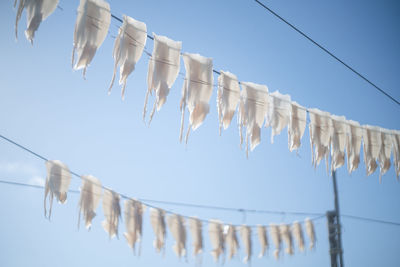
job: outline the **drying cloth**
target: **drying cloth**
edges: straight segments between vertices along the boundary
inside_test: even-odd
[[[182,141],[185,109],[187,106],[189,113],[189,124],[185,140],[186,144],[187,143],[190,130],[196,130],[203,122],[206,116],[209,112],[209,101],[211,97],[213,88],[213,78],[212,59],[204,57],[198,54],[183,53],[183,59],[186,71],[184,83],[182,89],[182,97],[180,102],[181,118],[180,141]]]
[[[250,226],[242,225],[240,228],[240,233],[242,242],[244,247],[246,257],[245,255],[245,258],[243,260],[244,263],[250,262],[252,254],[251,232],[252,234]]]
[[[156,97],[151,114],[150,113],[149,124],[151,121],[156,109],[159,111],[166,101],[169,92],[179,73],[180,67],[180,55],[182,44],[181,42],[172,40],[164,36],[160,36],[153,33],[154,39],[154,43],[153,52],[149,60],[148,74],[147,79],[148,88],[146,94],[143,113],[143,120],[145,120],[147,110],[148,96],[154,92]]]
[[[158,253],[162,250],[165,251],[166,230],[165,217],[165,211],[161,209],[151,208],[150,211],[150,219],[153,230],[155,236],[155,240],[153,241],[153,245]]]
[[[54,197],[55,196],[59,203],[65,203],[67,199],[67,194],[70,184],[71,178],[71,174],[67,166],[58,160],[52,160],[46,161],[46,165],[47,175],[45,184],[44,207],[44,212],[45,218],[47,215],[47,208],[46,199],[49,194],[49,202],[50,202],[48,218],[50,219],[52,210],[52,205]]]
[[[307,114],[306,109],[295,102],[291,102],[291,110],[289,122],[288,133],[288,140],[289,150],[291,151],[299,149],[299,148],[301,144],[301,138],[302,138],[305,131],[306,125],[306,118]]]
[[[41,22],[43,21],[50,15],[54,12],[58,4],[59,0],[20,0],[18,6],[16,19],[15,26],[15,35],[18,39],[18,24],[24,9],[26,10],[27,25],[27,29],[25,31],[25,35],[28,40],[33,44],[34,36],[39,27]],[[14,6],[15,8],[18,0],[15,0]]]
[[[142,233],[143,225],[143,215],[145,207],[142,203],[134,199],[125,200],[124,206],[125,210],[124,212],[125,216],[125,221],[126,231],[124,234],[128,244],[132,249],[135,254],[135,244],[141,242]],[[141,247],[139,247],[139,256],[141,252]]]
[[[267,112],[266,121],[266,127],[271,127],[272,130],[271,135],[271,143],[273,143],[274,136],[280,134],[281,132],[289,123],[291,111],[291,99],[289,95],[283,95],[276,91],[269,95],[269,108]]]
[[[377,160],[379,156],[380,150],[381,152],[382,141],[381,136],[381,132],[379,127],[366,125],[363,130],[363,142],[364,160],[366,168],[367,173],[367,177],[368,176],[375,172],[376,169],[378,165],[377,164]]]
[[[344,165],[345,161],[345,152],[348,130],[348,125],[344,116],[339,116],[331,115],[332,122],[332,126],[331,149],[331,170],[335,170]]]
[[[225,225],[224,230],[225,239],[227,247],[229,247],[228,259],[231,259],[236,255],[239,248],[239,245],[237,236],[237,232],[235,226],[231,225]]]
[[[293,253],[293,240],[289,226],[285,224],[281,224],[279,227],[280,235],[282,239],[286,245],[286,249],[285,250],[287,254],[292,255]]]
[[[82,178],[82,186],[80,190],[81,191],[80,195],[79,206],[78,229],[80,224],[80,217],[82,213],[85,222],[85,226],[87,229],[91,228],[92,220],[96,215],[95,209],[96,210],[99,204],[101,198],[102,192],[102,186],[99,180],[95,177],[91,175],[84,175],[80,178]]]
[[[380,174],[379,179],[381,183],[382,175],[383,175],[387,172],[391,165],[390,156],[391,158],[392,144],[392,138],[391,133],[387,130],[386,130],[382,128],[380,129],[381,133],[381,149],[378,158],[380,169]]]
[[[268,241],[266,227],[261,225],[258,225],[257,228],[257,233],[261,249],[261,250],[259,254],[259,258],[261,258],[265,255],[268,248]]]
[[[217,102],[217,106],[219,122],[219,132],[221,136],[222,127],[227,130],[231,122],[240,98],[240,89],[238,80],[236,76],[230,72],[220,71],[221,74],[219,75],[218,80]]]
[[[300,223],[296,221],[292,223],[292,234],[297,242],[297,245],[300,251],[303,252],[305,248],[304,241],[304,236],[302,227]]]
[[[210,241],[212,246],[212,250],[211,253],[216,263],[217,262],[218,262],[220,258],[220,256],[224,254],[225,250],[225,243],[223,231],[222,222],[215,220],[210,220],[209,223],[209,233]]]
[[[279,227],[278,226],[274,224],[270,224],[269,228],[270,230],[270,234],[272,241],[273,242],[275,247],[274,254],[275,258],[278,260],[281,249],[281,242],[282,242],[280,234]]]
[[[175,252],[180,259],[182,256],[186,256],[186,234],[185,221],[183,217],[179,215],[175,214],[173,214],[168,217],[168,225],[169,229],[172,234],[173,238],[175,239],[175,243],[173,247],[174,252]]]
[[[357,169],[359,165],[360,159],[360,153],[361,143],[363,131],[358,122],[350,120],[347,121],[348,126],[347,129],[348,129],[347,140],[347,149],[346,147],[347,155],[347,162],[348,172],[350,173]]]
[[[75,26],[72,59],[72,66],[75,62],[75,51],[77,54],[77,63],[72,67],[76,70],[83,69],[83,77],[85,78],[86,69],[91,62],[96,52],[107,36],[111,18],[110,8],[108,3],[102,0],[81,0],[77,12],[77,18]]]
[[[268,109],[268,90],[267,86],[253,83],[249,82],[242,82],[241,85],[242,85],[241,98],[239,103],[238,114],[238,118],[240,138],[240,144],[243,145],[243,138],[242,131],[243,127],[246,127],[246,155],[248,158],[248,153],[249,139],[250,137],[250,149],[252,150],[260,143],[261,137],[260,130],[264,121],[266,113]]]
[[[191,218],[187,221],[189,221],[189,226],[191,234],[192,239],[193,251],[193,255],[196,256],[197,256],[202,253],[203,249],[203,245],[202,228],[202,223],[199,219],[195,218]]]
[[[315,234],[314,225],[312,221],[308,218],[306,218],[305,221],[305,226],[307,235],[309,239],[309,245],[310,249],[313,249],[315,246],[316,239]]]
[[[110,94],[115,79],[117,67],[120,66],[120,75],[119,84],[122,85],[122,99],[124,99],[124,95],[128,76],[132,73],[135,68],[136,64],[141,57],[146,43],[147,37],[147,28],[145,23],[136,20],[128,16],[124,15],[123,18],[123,23],[119,30],[118,36],[117,36],[115,41],[113,53],[113,57],[115,62],[113,75],[111,83],[109,89],[108,93]]]
[[[391,130],[392,136],[392,140],[394,159],[393,158],[395,169],[397,179],[399,179],[400,171],[400,131]]]
[[[121,216],[120,198],[119,194],[111,190],[105,188],[103,196],[103,201],[102,205],[103,207],[103,211],[105,219],[102,223],[104,230],[108,233],[110,238],[112,238],[117,235],[118,238],[118,230],[119,220]]]

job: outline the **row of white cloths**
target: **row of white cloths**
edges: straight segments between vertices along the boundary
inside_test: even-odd
[[[203,221],[195,217],[185,217],[172,213],[168,217],[163,209],[152,207],[150,211],[150,221],[155,236],[153,244],[157,252],[165,251],[167,226],[175,242],[173,249],[179,258],[187,255],[187,225],[191,235],[193,254],[196,258],[204,251],[203,236]],[[83,175],[82,180],[82,185],[80,189],[79,212],[78,226],[82,215],[86,228],[90,228],[95,215],[102,196],[102,206],[105,219],[101,224],[111,238],[118,235],[119,221],[121,216],[120,197],[118,193],[103,187],[98,179],[90,175]],[[239,247],[238,232],[245,255],[244,262],[250,261],[252,254],[252,228],[246,225],[236,226],[216,220],[207,221],[209,227],[208,231],[212,248],[211,253],[215,261],[223,261],[227,251],[229,260],[237,254]],[[299,251],[303,252],[305,248],[305,241],[302,224],[296,221],[291,224],[268,224],[270,226],[258,225],[256,230],[261,250],[259,254],[260,259],[266,254],[269,247],[269,237],[275,246],[274,255],[278,259],[284,243],[286,254],[294,254],[295,242]],[[71,179],[71,174],[67,166],[58,160],[46,161],[47,176],[45,186],[45,194],[44,198],[45,216],[51,217],[52,202],[54,197],[61,203],[65,203]],[[125,200],[124,205],[125,237],[129,246],[140,254],[140,246],[143,230],[143,216],[147,206],[137,200],[129,198]],[[305,231],[308,237],[310,250],[314,248],[316,240],[313,222],[308,218],[304,222]],[[46,201],[49,197],[50,207],[48,213]]]
[[[331,159],[331,169],[335,170],[344,165],[347,153],[347,168],[350,173],[359,167],[360,151],[362,139],[367,176],[374,173],[379,164],[381,177],[391,167],[391,155],[393,150],[393,160],[397,177],[400,175],[400,131],[391,130],[370,126],[361,126],[356,122],[315,109],[307,109],[292,101],[289,95],[283,95],[278,92],[269,93],[267,86],[248,82],[239,82],[235,74],[221,70],[218,79],[217,106],[220,130],[229,126],[237,108],[241,145],[243,141],[242,129],[245,128],[246,155],[249,149],[253,150],[261,141],[261,129],[264,125],[272,129],[271,139],[286,127],[288,128],[288,139],[290,151],[298,149],[305,130],[308,110],[310,121],[310,140],[312,152],[312,162],[316,167],[324,157],[328,168],[329,155]],[[167,96],[179,73],[181,54],[186,71],[180,104],[181,118],[180,140],[182,141],[186,107],[189,112],[189,125],[184,138],[187,142],[191,129],[196,130],[204,121],[209,111],[209,103],[213,88],[213,60],[197,54],[181,53],[181,42],[172,40],[166,37],[153,34],[154,42],[153,52],[149,60],[148,75],[148,85],[142,118],[145,119],[149,94],[156,96],[149,119],[150,124],[156,109],[160,109],[166,101]],[[84,73],[107,34],[111,17],[109,4],[102,0],[80,0],[74,35],[73,64],[77,53],[75,69],[84,69]],[[122,86],[122,98],[124,95],[127,78],[134,69],[137,62],[141,57],[146,44],[147,34],[146,24],[124,15],[123,22],[116,39],[113,54],[115,62],[110,91],[113,84],[118,66],[120,67],[120,77],[119,82]],[[27,10],[28,27],[26,31],[27,38],[32,41],[33,36],[41,21],[53,12],[58,1],[48,0],[21,0],[18,9],[16,25],[24,8]]]

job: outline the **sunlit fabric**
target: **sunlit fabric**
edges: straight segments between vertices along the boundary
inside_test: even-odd
[[[348,124],[347,145],[346,149],[347,155],[347,162],[348,172],[350,173],[357,169],[359,165],[360,159],[360,151],[363,132],[363,131],[358,122],[350,120],[348,120],[347,123]]]
[[[217,102],[217,106],[219,122],[219,133],[221,134],[222,128],[227,129],[231,122],[240,98],[240,89],[238,80],[236,76],[230,72],[220,71],[221,74],[219,75],[218,80]]]
[[[128,16],[124,15],[123,18],[123,23],[119,30],[118,36],[117,36],[115,41],[113,53],[113,57],[115,62],[113,75],[111,83],[109,89],[108,93],[110,94],[116,75],[117,67],[120,66],[120,75],[119,84],[122,85],[122,90],[121,94],[123,100],[128,76],[132,73],[135,68],[136,64],[141,57],[146,44],[147,36],[147,28],[145,23],[136,20]]]
[[[209,223],[209,235],[212,248],[211,254],[216,262],[220,261],[220,256],[224,254],[225,252],[225,240],[223,232],[223,227],[222,222],[215,220],[210,220]]]
[[[62,204],[66,202],[67,198],[67,193],[69,189],[71,178],[71,174],[67,166],[58,160],[50,160],[45,162],[47,173],[46,181],[45,183],[44,206],[44,212],[45,218],[47,215],[47,207],[46,200],[49,195],[49,202],[50,202],[48,218],[50,219],[52,210],[52,205],[54,197],[56,197],[57,201]]]
[[[253,83],[249,82],[242,82],[241,84],[242,88],[238,111],[238,118],[240,138],[240,144],[243,145],[243,137],[242,132],[244,126],[246,129],[245,139],[246,145],[246,154],[248,157],[249,138],[250,140],[250,148],[251,152],[260,142],[261,138],[261,128],[263,124],[268,107],[268,90],[267,86]]]
[[[380,168],[380,174],[379,178],[381,183],[382,174],[383,176],[389,169],[391,165],[391,160],[390,160],[392,149],[392,138],[391,133],[387,130],[380,128],[381,134],[381,149],[378,156],[378,160]]]
[[[185,222],[184,218],[182,216],[175,214],[173,214],[168,217],[167,224],[168,222],[168,227],[172,235],[175,240],[175,245],[174,243],[173,249],[176,254],[179,258],[186,256],[186,241],[187,237],[186,233]]]
[[[237,253],[239,248],[239,243],[238,241],[236,227],[232,225],[228,224],[230,225],[225,225],[224,230],[225,239],[226,243],[226,247],[228,248],[228,259],[232,259]]]
[[[96,210],[99,204],[101,198],[102,192],[102,186],[99,180],[95,177],[91,175],[83,175],[82,178],[82,186],[80,190],[79,211],[78,226],[79,228],[81,214],[83,215],[83,219],[85,222],[85,226],[88,230],[92,224],[92,220],[96,215]]]
[[[293,253],[293,240],[289,226],[285,224],[281,224],[279,227],[280,235],[286,247],[285,252],[290,255],[294,254]]]
[[[260,245],[261,249],[259,254],[259,258],[262,258],[266,253],[269,245],[268,242],[266,227],[261,225],[258,225],[257,228],[257,232],[258,238]]]
[[[344,116],[339,116],[331,115],[332,122],[332,126],[331,147],[331,170],[335,170],[344,165],[345,161],[345,152],[348,130],[348,125]]]
[[[195,218],[191,218],[187,220],[189,221],[189,227],[192,239],[193,250],[193,254],[195,257],[202,253],[203,251],[203,246],[202,227],[202,223],[199,219]]]
[[[185,139],[186,144],[187,143],[189,135],[191,129],[196,130],[203,122],[206,116],[209,112],[209,103],[213,89],[213,70],[212,59],[204,57],[198,54],[183,53],[183,59],[186,71],[184,83],[182,89],[182,97],[180,103],[181,117],[180,140],[182,142],[184,123],[184,117],[186,106],[189,112],[189,123]]]
[[[376,161],[378,159],[382,144],[381,133],[380,128],[375,126],[371,126],[367,125],[368,126],[364,126],[363,133],[363,143],[364,161],[366,168],[367,176],[370,175],[375,172],[375,171],[377,167],[378,166]]]
[[[132,249],[135,254],[135,249],[136,243],[140,243],[142,238],[143,224],[143,215],[145,207],[142,203],[134,199],[125,200],[124,207],[125,231],[124,235],[126,239],[128,244]],[[139,245],[139,256],[141,252],[141,247]]]
[[[392,141],[394,158],[393,161],[393,165],[394,165],[397,178],[398,179],[399,179],[400,173],[400,131],[391,130],[392,136]]]
[[[118,236],[118,232],[119,220],[121,216],[120,198],[119,194],[111,190],[107,189],[105,189],[103,195],[103,203],[102,201],[103,211],[105,219],[102,223],[104,230],[108,233],[110,238],[112,238],[115,236],[119,237]]]
[[[306,109],[295,102],[291,102],[291,110],[288,129],[288,140],[289,150],[291,151],[299,149],[299,148],[301,144],[301,139],[303,136],[305,131],[307,114]]]
[[[270,236],[274,245],[275,249],[274,252],[274,256],[277,260],[278,259],[280,254],[281,248],[281,244],[282,240],[280,235],[279,226],[278,226],[274,224],[270,224],[269,227],[270,232]]]
[[[159,111],[166,101],[169,92],[179,73],[180,67],[180,55],[182,44],[182,42],[172,40],[164,36],[157,35],[153,33],[154,39],[154,43],[153,52],[149,60],[148,74],[147,79],[148,88],[146,94],[143,112],[143,121],[145,119],[149,94],[153,94],[154,92],[156,98],[150,115],[149,122],[150,124],[156,109]]]
[[[317,109],[309,109],[310,122],[309,126],[310,134],[310,140],[312,156],[312,163],[314,167],[318,166],[321,160],[325,157],[327,172],[328,170],[328,163],[330,147],[331,136],[332,128],[332,124],[331,115],[327,112],[321,111]]]
[[[305,221],[305,225],[306,231],[309,241],[309,247],[310,249],[314,249],[316,240],[315,233],[314,225],[312,221],[308,218],[306,218]]]
[[[18,24],[24,9],[26,10],[27,25],[27,29],[25,31],[25,36],[33,45],[33,41],[35,34],[39,27],[41,22],[43,21],[50,15],[54,12],[58,4],[59,0],[19,0],[19,3],[17,11],[15,26],[15,35],[18,39]],[[15,0],[14,7],[16,6],[18,0]]]
[[[165,211],[160,209],[152,208],[150,210],[150,220],[153,230],[155,237],[153,244],[154,247],[158,253],[162,251],[161,250],[165,251],[166,230],[165,215]]]
[[[270,93],[269,98],[269,107],[267,112],[266,121],[266,127],[271,127],[271,143],[273,143],[274,136],[280,134],[283,129],[288,126],[290,120],[291,108],[291,99],[289,95],[283,95],[277,91]]]
[[[246,225],[242,225],[240,228],[240,234],[242,242],[244,249],[245,257],[243,260],[244,263],[250,262],[251,261],[252,251],[252,240],[251,236],[252,232],[250,227]]]
[[[304,236],[303,231],[301,224],[297,221],[296,221],[294,222],[293,222],[291,230],[292,230],[292,234],[297,243],[297,246],[301,252],[303,252],[305,248],[304,240]]]
[[[107,36],[111,18],[110,8],[108,3],[102,0],[81,0],[77,12],[77,18],[75,26],[72,57],[72,65],[75,70],[83,69],[83,77],[85,77],[86,69],[91,62],[96,52]],[[77,60],[75,64],[75,51],[77,55]]]

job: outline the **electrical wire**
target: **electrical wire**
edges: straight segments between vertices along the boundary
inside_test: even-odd
[[[400,106],[400,102],[393,97],[378,86],[359,72],[357,71],[342,60],[340,59],[331,52],[321,45],[295,26],[279,15],[267,6],[261,2],[257,0],[255,0],[255,2],[268,11],[283,22],[289,26],[311,42],[322,50],[336,60],[347,68],[365,81],[371,85],[381,93],[390,99],[395,103]]]

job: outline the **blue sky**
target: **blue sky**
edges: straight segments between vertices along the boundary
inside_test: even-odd
[[[71,70],[72,41],[78,0],[70,1],[60,0],[60,7],[38,28],[33,47],[24,37],[25,15],[21,18],[18,43],[14,36],[15,11],[10,0],[0,2],[1,59],[0,133],[21,143],[51,159],[59,159],[79,174],[91,174],[99,178],[103,184],[132,197],[246,208],[323,213],[333,208],[332,182],[325,170],[324,161],[317,169],[312,168],[308,129],[304,135],[298,155],[288,151],[286,129],[270,144],[270,129],[262,129],[262,142],[246,160],[245,152],[239,149],[239,136],[235,115],[233,125],[219,137],[215,90],[210,102],[210,113],[201,127],[192,133],[187,146],[179,143],[180,112],[179,103],[183,78],[178,77],[163,108],[156,114],[150,127],[144,125],[141,118],[146,88],[148,58],[144,54],[129,78],[124,101],[120,99],[120,88],[115,85],[109,97],[107,91],[113,70],[112,47],[120,23],[112,19],[108,36],[98,51],[83,81],[81,72]],[[277,90],[291,95],[292,99],[307,107],[318,108],[359,122],[399,130],[399,107],[308,41],[251,1],[123,1],[111,0],[111,12],[121,18],[123,13],[146,23],[148,30],[183,42],[183,51],[213,57],[215,69],[229,71],[237,75],[239,80],[266,84],[271,92]],[[165,257],[156,254],[152,246],[153,235],[146,212],[141,257],[134,256],[123,237],[109,241],[100,223],[103,219],[101,205],[90,232],[77,229],[79,195],[70,194],[66,205],[54,205],[52,222],[43,217],[43,194],[41,190],[0,185],[1,199],[0,204],[2,237],[0,241],[0,266],[69,266],[74,265],[115,266],[184,266],[196,264],[189,254],[189,264],[178,260],[172,250],[173,240],[169,234]],[[400,99],[399,17],[400,5],[395,1],[291,1],[268,1],[269,6],[396,98]],[[379,185],[379,173],[366,177],[365,166],[362,162],[358,170],[350,176],[344,167],[337,171],[341,211],[346,214],[399,221],[400,186],[391,167]],[[399,266],[400,227],[359,221],[342,218],[344,258],[346,266]],[[7,143],[0,141],[0,179],[38,184],[45,176],[44,162]],[[316,221],[317,242],[315,251],[286,256],[276,263],[271,249],[267,258],[252,260],[252,266],[329,266],[329,254],[326,221]],[[217,218],[227,222],[242,224],[244,214],[163,206],[185,215],[195,215],[206,219]],[[246,224],[288,223],[305,218],[301,216],[262,215],[246,214]],[[208,234],[205,230],[206,245],[203,266],[214,264],[209,252]],[[226,266],[242,266],[242,253]],[[81,182],[74,178],[70,188],[77,189]],[[254,256],[259,252],[258,242],[254,239]],[[148,41],[147,50],[152,51],[152,42]],[[120,234],[125,229],[121,223]]]

